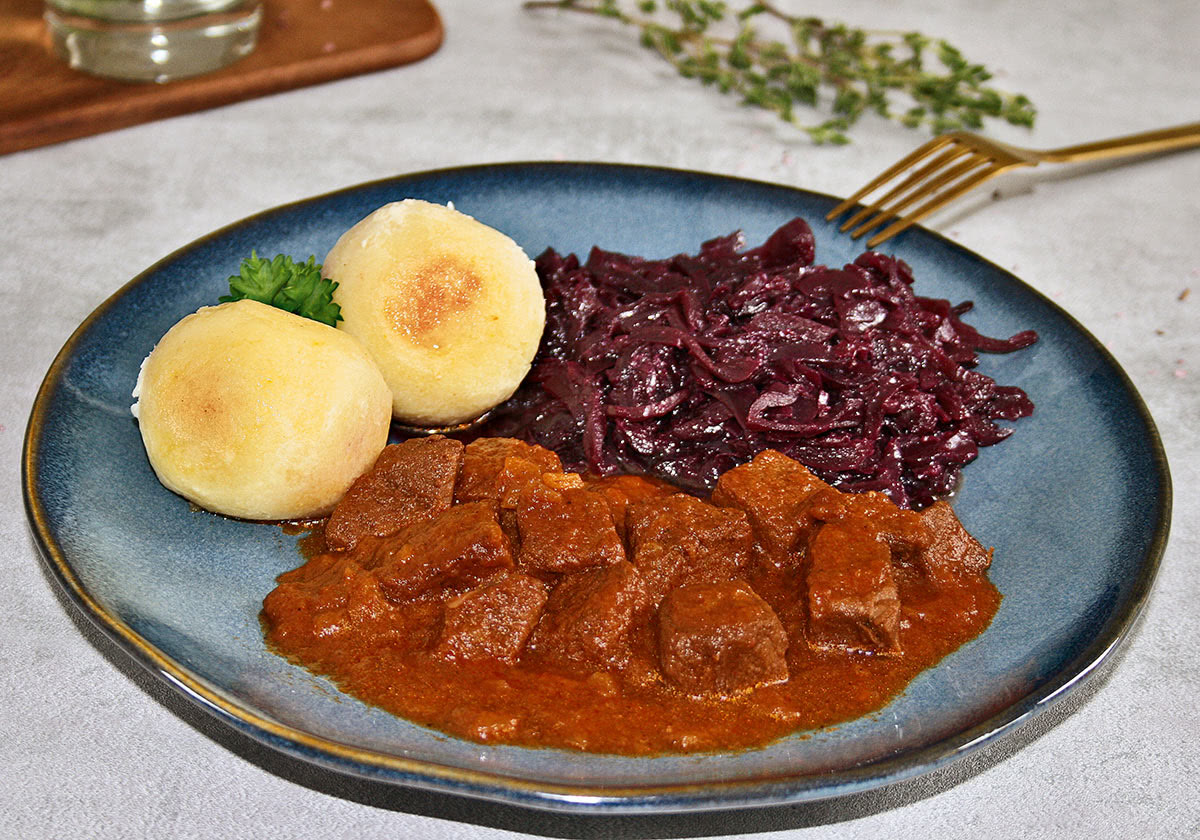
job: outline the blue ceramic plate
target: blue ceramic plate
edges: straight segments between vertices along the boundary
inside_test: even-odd
[[[599,812],[688,811],[813,800],[855,793],[930,771],[1005,735],[1082,681],[1123,638],[1147,596],[1167,536],[1171,493],[1167,466],[1153,422],[1128,379],[1099,343],[1068,315],[1010,274],[929,231],[914,228],[888,245],[914,268],[920,294],[977,302],[968,320],[987,334],[1002,336],[1033,327],[1042,339],[1028,351],[983,359],[982,372],[1027,390],[1038,407],[1011,438],[970,464],[955,508],[970,531],[996,550],[992,576],[1005,600],[987,632],[921,676],[884,710],[849,724],[787,738],[762,749],[697,757],[628,758],[477,744],[444,736],[362,704],[265,650],[258,622],[259,607],[277,575],[301,562],[294,540],[276,527],[233,521],[192,509],[160,485],[148,465],[129,406],[138,365],[171,324],[227,291],[226,279],[251,251],[322,257],[345,229],[387,201],[410,197],[446,202],[509,234],[533,256],[548,246],[585,253],[592,244],[654,257],[692,250],[703,240],[741,228],[753,244],[797,214],[813,223],[819,263],[842,265],[862,249],[822,220],[836,199],[786,187],[689,172],[612,165],[536,163],[477,167],[403,176],[288,205],[231,225],[165,258],[109,298],[72,336],[49,371],[32,410],[24,454],[24,489],[29,517],[49,567],[73,602],[129,654],[229,725],[293,757],[371,779],[542,808]]]

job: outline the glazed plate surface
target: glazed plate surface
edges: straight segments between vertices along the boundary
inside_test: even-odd
[[[277,575],[300,564],[296,538],[273,526],[233,521],[193,509],[158,483],[145,458],[129,398],[141,361],[171,324],[227,292],[227,278],[251,251],[321,260],[342,232],[385,202],[412,197],[453,205],[512,236],[532,257],[548,247],[585,254],[592,245],[654,257],[695,250],[701,241],[740,229],[754,245],[796,214],[807,218],[817,238],[817,263],[841,266],[862,248],[822,219],[836,198],[780,186],[684,171],[618,165],[531,163],[473,167],[401,176],[277,208],[224,228],[170,255],[129,282],[82,324],[54,362],[33,407],[24,452],[24,490],[30,521],[48,566],[74,603],[130,655],[228,725],[298,759],[376,780],[539,808],[593,812],[666,812],[770,805],[848,795],[931,771],[1010,733],[1087,677],[1129,630],[1147,595],[1168,535],[1171,485],[1160,440],[1142,401],[1112,357],[1070,316],[1011,274],[937,235],[914,227],[882,248],[912,265],[918,294],[976,303],[965,319],[986,334],[1004,337],[1033,327],[1041,340],[1025,352],[983,358],[980,371],[1027,391],[1038,408],[1007,441],[985,450],[966,470],[955,508],[969,530],[996,551],[991,576],[1005,599],[986,633],[916,679],[904,694],[876,714],[827,730],[798,734],[757,750],[715,755],[630,758],[478,744],[448,737],[368,707],[264,648],[258,612]]]

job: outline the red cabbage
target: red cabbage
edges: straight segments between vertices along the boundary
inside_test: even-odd
[[[782,226],[759,247],[746,250],[739,232],[703,243],[698,254],[653,260],[593,248],[586,261],[548,249],[535,261],[547,299],[547,326],[531,374],[516,394],[496,411],[482,432],[516,437],[554,449],[571,470],[655,475],[699,494],[711,489],[720,474],[770,447],[792,456],[841,490],[881,490],[902,507],[919,508],[953,492],[962,466],[1012,432],[998,423],[1029,415],[1034,406],[1025,393],[974,371],[979,352],[1012,352],[1036,342],[1036,333],[1024,330],[1008,339],[986,338],[960,319],[972,306],[914,295],[909,265],[872,251],[840,269],[814,265],[814,239],[808,225],[799,217]]]

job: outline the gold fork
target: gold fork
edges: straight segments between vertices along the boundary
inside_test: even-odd
[[[890,221],[889,225],[866,241],[867,247],[873,248],[992,177],[1016,168],[1046,163],[1062,163],[1151,154],[1200,146],[1200,122],[1181,126],[1052,150],[1036,151],[1000,143],[969,132],[953,132],[934,138],[886,170],[828,213],[826,219],[831,221],[910,169],[914,171],[871,204],[864,206],[842,223],[839,229],[856,239]],[[923,200],[921,204],[905,215],[900,214]],[[932,157],[919,168],[913,168]]]

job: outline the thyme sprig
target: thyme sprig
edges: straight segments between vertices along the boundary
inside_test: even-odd
[[[958,129],[981,129],[986,119],[1000,119],[1012,125],[1031,127],[1037,111],[1027,96],[1004,92],[986,84],[993,76],[984,66],[970,62],[949,42],[918,33],[866,30],[807,16],[788,14],[769,2],[755,2],[736,10],[717,0],[634,0],[533,0],[524,4],[527,9],[556,8],[614,19],[639,30],[641,44],[656,51],[682,75],[741,98],[746,105],[763,107],[804,130],[817,143],[847,143],[847,132],[864,114],[873,113],[911,128],[924,128],[935,134]],[[827,118],[813,124],[797,114],[802,107],[825,113]],[[782,37],[763,33],[764,23]]]

